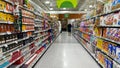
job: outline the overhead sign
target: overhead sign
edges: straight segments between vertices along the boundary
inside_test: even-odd
[[[78,0],[59,0],[55,1],[57,2],[57,7],[60,8],[76,8],[76,7],[78,4]]]

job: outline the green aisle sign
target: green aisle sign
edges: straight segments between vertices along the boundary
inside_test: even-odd
[[[60,8],[76,8],[76,7],[78,4],[78,0],[57,0],[57,7]]]
[[[64,14],[64,17],[67,18],[69,17],[69,14]]]

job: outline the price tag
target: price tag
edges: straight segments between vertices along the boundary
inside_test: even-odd
[[[19,42],[17,41],[13,41],[17,44]]]
[[[8,47],[8,45],[6,44],[3,46]]]
[[[7,32],[7,34],[11,34],[11,32]]]
[[[12,53],[9,54],[12,55]]]

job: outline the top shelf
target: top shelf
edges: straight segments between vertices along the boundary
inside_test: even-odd
[[[105,16],[106,15],[118,12],[120,11],[120,8],[117,9],[107,13],[97,15],[92,17],[88,19],[87,19],[81,21],[85,21],[96,18],[97,17]]]
[[[20,5],[19,6],[19,7],[30,12],[35,14],[35,12],[27,8]]]
[[[12,5],[14,5],[14,3],[9,0],[2,0]]]
[[[100,25],[96,27],[103,28],[120,28],[120,25]]]

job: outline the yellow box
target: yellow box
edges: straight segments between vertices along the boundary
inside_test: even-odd
[[[25,31],[26,29],[26,25],[22,25],[22,31]]]
[[[0,10],[4,10],[6,7],[6,2],[0,0]]]
[[[101,49],[102,49],[103,40],[99,39],[97,39],[97,47]]]

